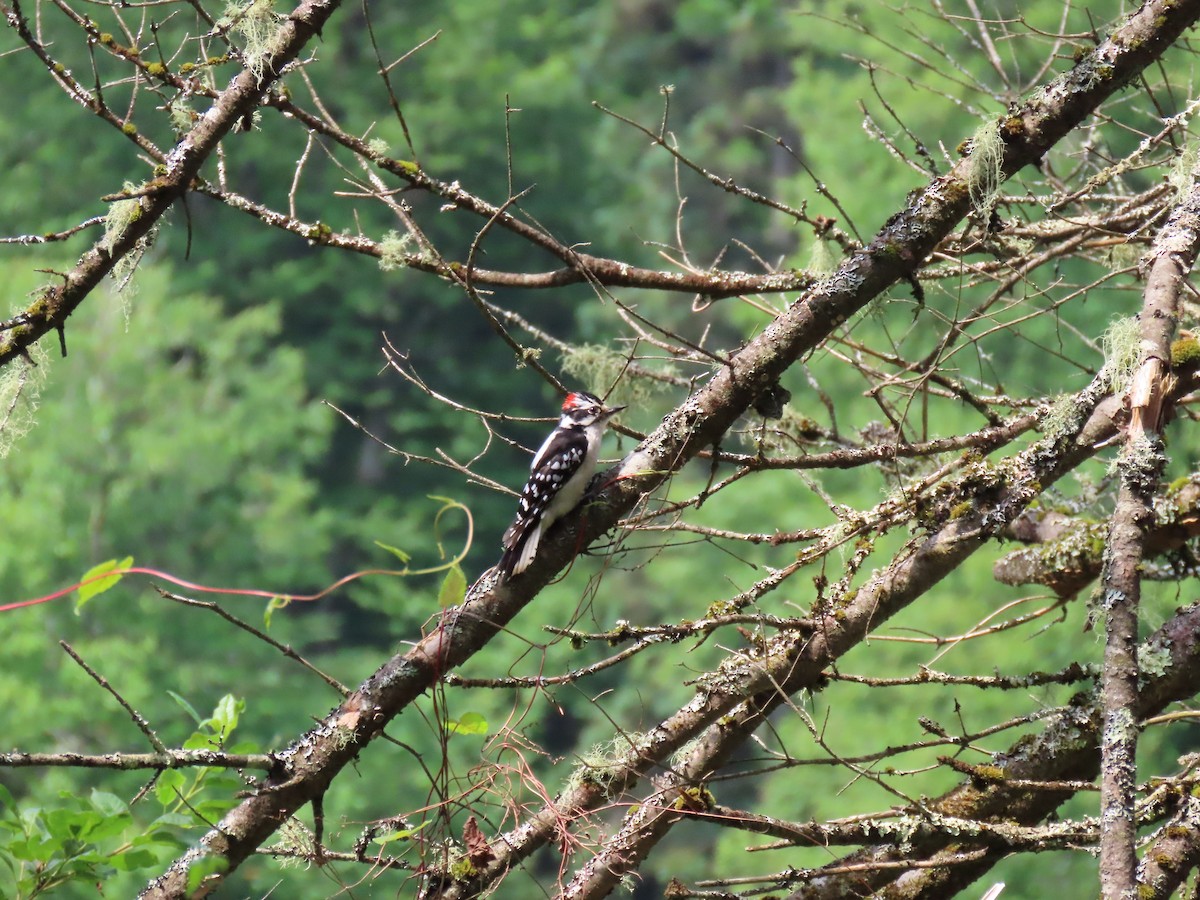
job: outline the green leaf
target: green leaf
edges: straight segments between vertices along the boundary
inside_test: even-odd
[[[188,750],[215,750],[220,749],[219,741],[216,736],[208,732],[201,731],[197,731],[184,741],[183,745],[183,749]]]
[[[141,847],[168,848],[177,854],[187,850],[194,843],[179,834],[164,830],[160,830],[157,832],[145,835],[140,835],[130,840],[130,845],[134,847]],[[197,822],[189,819],[186,828],[196,827]]]
[[[193,824],[193,819],[189,816],[182,813],[166,812],[155,819],[147,826],[147,830],[133,838],[130,843],[136,846],[145,843],[167,843],[176,844],[181,838],[163,829],[189,829]],[[178,798],[173,793],[172,797]]]
[[[90,798],[93,808],[105,816],[115,816],[128,812],[128,806],[123,800],[114,794],[93,789]]]
[[[194,722],[198,725],[202,724],[203,719],[190,703],[180,695],[168,689],[167,693],[193,718]]]
[[[485,735],[488,730],[488,722],[484,716],[475,712],[467,712],[457,719],[449,719],[446,724],[447,731],[451,733],[464,734]]]
[[[467,587],[466,577],[459,566],[455,563],[447,572],[440,589],[438,601],[440,607],[447,608],[458,605],[464,600]]]
[[[123,576],[120,572],[102,577],[108,571],[129,569],[133,563],[133,556],[128,556],[121,561],[114,559],[98,564],[89,570],[82,576],[75,607],[75,611],[78,615],[84,604],[94,597],[108,590],[117,584]]]
[[[37,842],[43,859],[61,852],[65,854],[65,844],[76,837],[79,829],[83,824],[72,811],[61,809],[53,809],[47,811],[41,820],[44,826],[40,836],[41,840]]]
[[[6,847],[7,851],[14,859],[28,861],[44,860],[48,854],[43,855],[43,841],[29,837],[12,841]]]
[[[123,813],[100,819],[81,836],[93,844],[97,844],[108,839],[123,834],[132,824],[133,820],[131,815],[127,813]]]
[[[379,541],[373,542],[379,547],[391,553],[400,559],[406,565],[411,561],[411,555],[402,550]]]
[[[111,855],[107,861],[118,870],[127,871],[133,871],[151,867],[157,864],[157,855],[148,849],[132,849],[123,853]]]
[[[184,792],[185,777],[184,773],[178,770],[172,769],[161,773],[154,788],[156,798],[163,808],[172,808],[178,803]]]
[[[220,737],[225,738],[238,726],[240,713],[245,709],[245,702],[231,694],[226,694],[219,701],[209,722]]]

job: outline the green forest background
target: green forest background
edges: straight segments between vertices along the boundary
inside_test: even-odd
[[[91,565],[121,557],[206,585],[309,594],[358,569],[396,567],[377,541],[411,553],[414,567],[439,564],[438,540],[453,554],[466,534],[456,513],[433,526],[441,495],[470,507],[477,537],[462,567],[471,579],[495,560],[514,500],[452,473],[387,454],[322,402],[341,408],[395,448],[470,459],[488,437],[474,420],[437,404],[382,365],[385,334],[431,387],[472,407],[548,416],[556,396],[529,368],[520,368],[455,287],[414,271],[383,271],[373,260],[318,249],[196,195],[173,213],[126,290],[98,290],[69,322],[66,359],[46,341],[37,419],[0,464],[0,604],[41,596],[77,581]],[[681,194],[688,198],[681,226],[697,265],[755,266],[734,238],[784,269],[825,266],[830,249],[762,207],[740,201],[684,173],[633,129],[593,107],[593,100],[655,129],[669,94],[669,128],[690,158],[747,186],[870,235],[922,180],[865,131],[860,103],[881,114],[864,58],[897,116],[940,158],[1003,108],[956,71],[940,76],[911,58],[919,28],[938,34],[972,78],[989,76],[964,37],[920,4],[901,13],[881,4],[623,0],[608,4],[457,1],[451,4],[374,4],[371,23],[388,59],[436,33],[438,37],[391,73],[422,167],[499,203],[508,195],[507,140],[515,189],[534,188],[521,204],[561,240],[645,265],[666,266],[657,249],[673,243]],[[330,688],[221,618],[162,599],[148,577],[131,577],[78,612],[71,597],[3,613],[0,694],[4,750],[98,752],[147,749],[128,717],[57,645],[64,639],[135,705],[169,746],[185,743],[228,694],[240,701],[234,745],[282,747],[338,700]],[[527,760],[552,789],[615,736],[655,722],[691,695],[685,681],[721,659],[717,646],[680,647],[676,669],[646,657],[550,695],[453,690],[388,729],[407,748],[374,744],[325,802],[329,845],[346,850],[366,822],[423,807],[436,796],[425,771],[442,767],[441,717],[473,712],[524,732],[547,752]],[[120,133],[73,106],[9,32],[0,32],[0,83],[10,86],[0,140],[0,233],[57,231],[107,210],[100,197],[149,174]],[[601,563],[583,557],[463,673],[480,677],[538,671],[544,623],[593,629],[694,618],[754,576],[683,546],[644,554],[645,565],[588,582]],[[321,601],[274,611],[268,633],[352,687],[436,616],[441,576],[362,578]],[[882,692],[840,683],[808,701],[808,712],[839,752],[850,755],[921,739],[920,716],[973,728],[1067,698],[1071,687],[1040,688],[1019,696],[920,687]],[[348,6],[319,40],[309,73],[339,122],[408,153],[376,68],[361,9]],[[169,782],[197,792],[190,811],[162,790],[140,801],[103,846],[112,851],[170,812],[129,873],[101,867],[104,897],[128,897],[234,799],[235,776],[184,773]],[[715,789],[721,802],[774,797],[772,813],[794,821],[880,810],[895,801],[873,784],[816,765]],[[714,833],[681,825],[654,857],[636,896],[659,896],[667,881],[825,863],[822,849],[746,855],[751,838],[737,831],[696,852]],[[949,653],[936,666],[948,671],[1045,671],[1102,653],[1076,607],[1065,621]],[[622,350],[617,313],[584,286],[540,292],[498,291],[493,299],[573,346]],[[284,209],[303,133],[270,113],[223,145],[238,190]],[[882,634],[955,634],[1024,592],[996,584],[980,558]],[[1061,360],[1043,353],[1042,340],[1034,321],[991,364],[1029,394],[1078,388],[1101,362],[1095,347],[1070,332]],[[130,801],[146,774],[28,769],[0,771],[0,781],[24,808],[49,812],[96,804],[93,788]],[[799,477],[791,490],[745,488],[735,510],[716,500],[698,520],[754,530],[829,524],[831,512]],[[333,196],[350,188],[334,159],[315,151],[307,167],[297,215],[378,237],[397,226],[384,209]],[[366,874],[349,867],[315,874],[262,857],[244,866],[228,896],[327,897]],[[748,306],[718,303],[700,322],[683,297],[624,297],[687,336],[708,327],[713,345],[734,347],[764,323]],[[95,230],[60,246],[0,248],[0,282],[11,310],[85,248]],[[1054,852],[995,870],[1013,898],[1042,896],[1045,884],[1074,885],[1063,896],[1095,895],[1090,860]],[[908,674],[938,652],[928,645],[877,642],[848,656],[844,672]],[[857,384],[824,380],[820,353],[808,362],[848,432],[878,417]],[[545,352],[540,360],[572,384],[605,390],[604,354]],[[1132,278],[1089,296],[1090,335],[1139,304]],[[458,733],[446,742],[447,786],[468,784],[487,738]],[[855,328],[900,335],[913,325],[913,302],[904,288]],[[822,478],[842,503],[869,508],[888,486],[859,472]],[[500,236],[486,248],[489,267],[539,271],[554,263]],[[529,457],[506,444],[489,451],[478,471],[517,489]],[[629,425],[646,429],[684,397],[666,387],[630,398]],[[544,671],[559,672],[603,658],[609,648],[557,642],[546,649]],[[435,214],[415,198],[436,241],[463,248],[479,224]],[[348,896],[410,896],[412,884],[398,872],[355,883]],[[1057,29],[1062,9],[1057,1],[989,6]],[[795,412],[825,422],[827,414],[799,370],[789,380]],[[933,795],[953,784],[945,770],[913,775],[910,793]],[[264,600],[219,597],[225,609],[262,626]],[[1014,68],[1033,74],[1045,46],[1008,47]],[[832,208],[778,137],[837,195],[845,213]],[[1145,606],[1152,627],[1181,599],[1165,590]],[[779,718],[780,742],[793,747],[806,728],[797,718]],[[1156,745],[1144,750],[1146,771],[1188,748]],[[529,448],[549,424],[523,424],[505,433]],[[60,887],[54,897],[96,897],[94,878]],[[967,421],[943,409],[929,433],[950,433]],[[699,466],[673,485],[682,497],[708,476]],[[498,896],[524,897],[529,884],[510,879]],[[766,548],[751,560],[772,566],[787,555]],[[1087,493],[1100,468],[1063,490]],[[608,439],[607,456],[630,449],[629,439]],[[905,764],[919,771],[933,756],[914,754]],[[1111,20],[1121,5],[1091,13]]]

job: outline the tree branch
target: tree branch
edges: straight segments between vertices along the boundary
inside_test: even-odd
[[[1028,789],[1028,782],[1065,781],[1092,781],[1100,771],[1100,747],[1103,722],[1099,690],[1077,694],[1064,710],[1048,720],[1042,733],[1021,740],[991,761],[998,777],[984,781],[972,779],[924,805],[934,814],[948,814],[981,822],[1007,822],[1031,826],[1047,818],[1071,793]],[[851,893],[893,898],[951,898],[958,894],[1004,857],[1006,850],[993,848],[970,866],[934,869],[907,875],[902,884],[889,887],[896,873],[885,870],[863,874],[849,882],[839,871],[846,866],[890,862],[901,854],[891,843],[881,843],[838,860],[789,896],[787,900],[833,900]],[[1170,658],[1161,675],[1146,679],[1131,712],[1139,720],[1150,718],[1171,703],[1193,696],[1200,687],[1200,604],[1194,604],[1179,612],[1150,637],[1146,644],[1169,649]],[[928,840],[904,848],[904,857],[932,858],[944,850],[962,850],[965,846],[953,832],[945,831]]]
[[[1137,873],[1139,900],[1164,900],[1174,895],[1194,869],[1200,865],[1200,799],[1194,796],[1195,787],[1184,784],[1177,801],[1177,809],[1165,826],[1156,834],[1147,847]]]
[[[9,768],[54,767],[71,767],[128,770],[150,769],[159,770],[200,767],[275,770],[279,764],[272,754],[236,754],[207,750],[188,750],[165,748],[161,751],[146,753],[110,753],[104,754],[7,752],[0,754],[0,767]]]
[[[44,288],[34,302],[0,334],[0,367],[27,353],[28,347],[48,333],[63,327],[71,314],[122,258],[132,253],[178,199],[191,188],[202,166],[233,127],[256,108],[268,87],[321,28],[340,4],[340,0],[304,0],[282,23],[270,43],[271,50],[263,61],[261,78],[248,69],[243,70],[190,131],[164,158],[164,172],[137,190],[140,213],[130,217],[120,233],[96,242],[64,276],[62,284]],[[19,10],[7,11],[10,21],[25,22]]]
[[[1176,378],[1170,374],[1171,344],[1178,321],[1183,283],[1200,249],[1200,186],[1192,175],[1190,190],[1155,239],[1139,325],[1141,342],[1140,362],[1128,390],[1130,421],[1118,465],[1121,481],[1107,542],[1099,605],[1105,616],[1106,641],[1101,685],[1104,714],[1101,812],[1100,879],[1104,900],[1122,900],[1134,893],[1137,882],[1136,829],[1134,805],[1138,727],[1132,713],[1137,697],[1139,672],[1137,652],[1141,573],[1148,531],[1155,519],[1153,502],[1166,461],[1160,433]]]

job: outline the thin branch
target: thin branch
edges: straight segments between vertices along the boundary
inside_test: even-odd
[[[110,693],[130,716],[138,728],[146,737],[148,741],[159,754],[165,754],[169,752],[167,748],[150,727],[148,723],[116,690],[108,681],[89,666],[65,640],[60,640],[59,644],[66,653],[94,680],[105,690]]]
[[[217,768],[275,770],[280,762],[271,754],[238,754],[207,750],[164,749],[154,753],[111,753],[96,755],[66,752],[62,753],[32,753],[16,752],[0,753],[0,768],[69,767],[121,770],[159,770],[204,767]]]
[[[310,663],[290,646],[281,643],[262,631],[230,613],[218,604],[210,601],[201,601],[179,595],[161,588],[156,588],[161,596],[183,605],[209,610],[239,628],[247,632],[277,650],[286,657],[293,660],[314,674],[344,697],[349,693],[348,688]]]

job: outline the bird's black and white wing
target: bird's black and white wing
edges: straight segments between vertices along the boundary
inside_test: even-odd
[[[589,442],[584,428],[558,429],[550,435],[535,455],[529,478],[520,495],[517,516],[501,540],[505,551],[498,566],[505,577],[524,571],[533,559],[542,535],[554,521],[577,505],[586,486],[582,471],[589,456]]]

